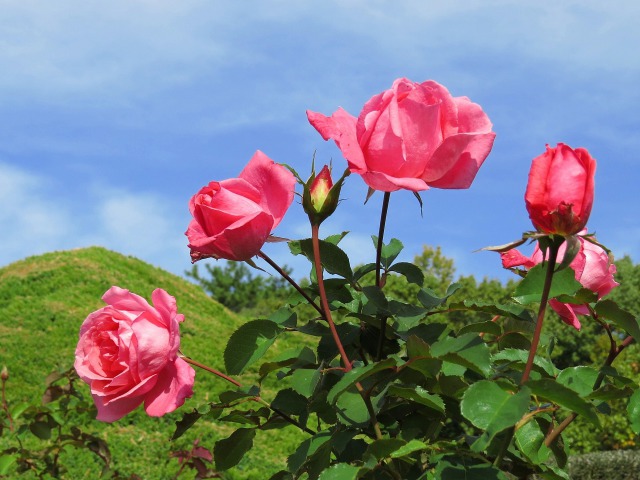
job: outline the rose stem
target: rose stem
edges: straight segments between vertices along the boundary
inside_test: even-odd
[[[294,419],[278,409],[272,406],[266,401],[259,396],[251,398],[255,401],[264,405],[283,418],[290,423],[309,434],[314,435],[317,433],[302,425]],[[182,359],[188,363],[211,373],[230,382],[238,387],[242,387],[242,384],[219,371],[185,356],[181,356]]]
[[[547,262],[547,269],[536,324],[527,362],[519,385],[524,385],[529,378],[530,373],[532,369],[534,360],[541,334],[545,314],[550,291],[560,244],[552,242],[549,248],[549,258]]]
[[[320,255],[319,232],[319,225],[312,225],[312,242],[314,254],[314,262],[322,308],[322,315],[328,323],[333,337],[341,357],[345,366],[345,371],[349,372],[352,368],[351,362],[348,357],[345,351],[333,320],[329,306],[323,279],[323,269]]]
[[[233,384],[238,387],[242,387],[242,385],[237,381],[223,373],[213,368],[209,367],[186,356],[182,356],[181,358],[188,363],[195,366],[207,371]]]
[[[387,215],[390,197],[391,192],[385,192],[384,194],[381,213],[378,237],[376,253],[376,286],[382,289],[381,268],[381,260],[383,244],[383,239]],[[385,316],[380,316],[380,329],[376,359],[379,360],[382,358],[384,342],[386,334],[387,320]]]
[[[544,441],[545,446],[549,447],[566,428],[574,421],[578,414],[573,412],[568,416],[552,431],[548,434]],[[603,366],[610,366],[620,353],[629,345],[633,342],[634,338],[628,335],[618,347],[614,344]],[[601,372],[594,383],[593,390],[597,390],[604,379],[604,374]]]
[[[550,291],[560,243],[553,241],[549,247],[549,257],[547,261],[547,267],[535,329],[530,348],[528,359],[520,383],[521,386],[525,384],[529,378],[532,368],[542,329],[544,317]],[[507,451],[515,432],[515,427],[510,427],[507,431],[499,452],[494,462],[494,466],[499,466],[503,458]]]
[[[323,311],[314,301],[284,270],[262,251],[258,252],[258,256],[264,260],[282,276],[286,280],[302,295],[315,310],[319,312],[320,315],[323,315]]]
[[[314,255],[314,263],[323,313],[325,319],[329,325],[331,332],[345,367],[343,369],[347,372],[351,371],[353,367],[342,344],[332,317],[326,293],[323,277],[323,270],[320,253],[319,232],[319,225],[312,225],[312,243]],[[356,387],[366,405],[369,414],[371,418],[371,422],[375,433],[376,439],[383,439],[382,434],[370,398],[366,393],[360,382],[356,382]]]

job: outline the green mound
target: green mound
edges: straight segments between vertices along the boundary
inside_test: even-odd
[[[247,320],[232,313],[206,295],[199,287],[179,277],[137,259],[98,247],[92,247],[68,251],[54,252],[21,260],[0,269],[0,367],[6,364],[10,374],[7,390],[7,398],[10,404],[26,401],[34,402],[42,396],[45,377],[54,370],[71,368],[80,325],[89,313],[103,306],[102,295],[114,284],[149,299],[154,288],[162,288],[176,298],[178,311],[186,316],[181,326],[181,351],[204,364],[223,370],[223,351],[230,334]],[[177,461],[169,461],[168,451],[189,447],[197,437],[201,445],[211,449],[215,440],[224,436],[226,429],[210,424],[199,425],[174,444],[168,441],[174,430],[174,422],[195,407],[217,399],[217,393],[230,388],[229,384],[203,371],[197,370],[193,396],[177,411],[159,419],[146,417],[141,408],[112,425],[95,421],[90,427],[109,443],[115,467],[123,474],[136,474],[144,478],[172,478],[167,469],[177,470]],[[238,471],[227,478],[261,478],[268,471],[272,471],[286,459],[280,452],[290,448],[291,439],[283,438],[283,444],[269,437],[273,433],[265,432],[267,448],[242,462]],[[73,451],[68,462],[78,478],[95,478],[101,465]],[[7,440],[0,437],[0,446]]]

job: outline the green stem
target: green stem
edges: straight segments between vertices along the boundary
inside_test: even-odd
[[[323,315],[323,311],[307,293],[301,288],[299,284],[288,275],[282,268],[263,252],[261,250],[257,255],[264,260],[282,276],[286,280],[299,292],[316,311],[318,311],[320,315]]]
[[[231,383],[238,387],[243,387],[239,382],[223,373],[217,370],[207,366],[190,358],[185,356],[180,356],[185,362],[209,372]]]
[[[381,261],[383,244],[383,240],[391,192],[385,192],[384,194],[379,228],[376,255],[376,286],[382,289],[382,277],[381,272],[382,268]],[[378,342],[376,357],[378,361],[382,358],[384,342],[386,336],[387,318],[383,316],[380,316],[380,332]]]

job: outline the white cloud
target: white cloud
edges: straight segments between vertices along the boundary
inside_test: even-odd
[[[35,175],[14,166],[0,163],[0,202],[4,206],[0,211],[0,265],[4,265],[22,258],[51,251],[98,245],[129,255],[133,255],[178,274],[189,268],[189,256],[184,233],[187,219],[163,198],[156,194],[131,192],[100,187],[82,192],[83,199],[69,204],[65,201],[63,188],[49,178]]]

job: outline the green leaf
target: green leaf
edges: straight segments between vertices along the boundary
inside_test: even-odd
[[[470,386],[465,393],[461,402],[461,414],[474,425],[484,431],[478,439],[472,444],[471,449],[476,452],[484,450],[498,433],[516,424],[528,410],[530,399],[530,390],[526,387],[522,387],[517,393],[512,394],[503,390],[494,381],[482,380]]]
[[[224,359],[227,372],[232,375],[237,375],[243,373],[246,368],[262,357],[273,343],[277,337],[283,330],[278,324],[268,320],[254,320],[243,325],[232,334],[228,342],[224,352]]]
[[[352,465],[346,464],[338,464],[330,467],[322,472],[318,480],[356,480],[360,468]]]
[[[400,458],[411,454],[415,452],[424,450],[430,448],[426,444],[419,440],[413,439],[395,451],[390,454],[390,458]]]
[[[466,333],[487,333],[493,335],[499,335],[502,333],[502,329],[498,323],[489,320],[489,321],[480,322],[466,325],[458,331],[458,336]]]
[[[593,405],[589,402],[585,400],[577,393],[573,390],[551,379],[544,379],[528,381],[526,385],[531,388],[533,394],[550,401],[582,416],[599,428],[601,428],[600,422]]]
[[[285,413],[292,415],[302,415],[306,412],[308,403],[306,398],[292,389],[281,389],[277,394],[275,398],[271,403],[272,407]]]
[[[509,362],[517,362],[526,365],[527,361],[528,361],[529,351],[521,349],[507,348],[500,351],[491,357],[494,362],[505,360]],[[534,365],[540,368],[550,376],[554,376],[557,374],[557,370],[551,361],[546,358],[539,356],[534,356]]]
[[[313,393],[321,377],[321,373],[320,369],[299,369],[294,371],[291,377],[291,385],[296,392],[306,397],[310,397]]]
[[[580,366],[576,367],[570,367],[561,371],[557,378],[557,382],[577,392],[581,397],[585,397],[592,393],[595,382],[598,376],[598,371],[593,368],[584,366]]]
[[[286,307],[282,307],[268,317],[268,321],[269,320],[275,323],[284,327],[295,328],[297,323],[297,314]]]
[[[627,408],[628,415],[630,420],[632,429],[637,435],[640,434],[640,389],[636,390],[630,398]]]
[[[522,304],[540,303],[544,285],[548,262],[537,265],[529,270],[526,276],[517,287],[514,294],[514,299]],[[549,299],[562,295],[568,295],[573,296],[582,286],[575,278],[575,271],[569,267],[558,272],[554,272],[553,278],[549,295]]]
[[[375,460],[380,460],[385,458],[391,455],[395,451],[405,445],[406,445],[406,441],[401,439],[395,438],[387,438],[374,441],[368,447],[365,455],[371,455],[377,459]]]
[[[327,272],[341,276],[351,282],[353,281],[353,274],[347,254],[335,244],[326,241],[319,240],[321,261],[323,266]],[[290,250],[294,255],[303,254],[314,266],[314,256],[312,243],[312,239],[308,239],[292,241],[288,242]]]
[[[446,337],[431,345],[431,355],[434,357],[449,361],[449,362],[464,366],[486,377],[491,373],[490,351],[486,344],[476,333],[467,333],[456,338],[452,337]]]
[[[195,410],[194,411],[183,414],[182,419],[175,422],[177,428],[171,438],[171,440],[175,440],[179,438],[204,415]]]
[[[16,462],[19,457],[18,455],[2,455],[0,458],[0,475],[7,475],[12,465]]]
[[[256,433],[254,428],[241,428],[232,433],[227,439],[220,440],[214,444],[214,455],[215,465],[217,470],[226,470],[238,464],[248,450],[252,449],[253,441]]]
[[[383,243],[381,254],[381,263],[384,269],[388,270],[393,262],[401,252],[404,247],[401,241],[395,238],[392,238],[388,245]],[[372,239],[375,247],[377,250],[378,237],[372,234]]]
[[[603,300],[596,305],[595,310],[598,315],[607,319],[617,326],[625,331],[634,338],[636,342],[640,342],[640,327],[637,320],[634,315],[622,309],[613,300]]]
[[[438,395],[430,394],[422,387],[418,386],[416,388],[397,386],[399,385],[391,385],[387,391],[388,395],[407,399],[425,406],[441,414],[445,414],[445,406],[443,400]]]
[[[498,315],[504,317],[511,318],[528,322],[533,322],[534,319],[530,310],[522,305],[513,303],[505,304],[497,304],[476,300],[465,300],[461,302],[450,302],[450,308],[467,310],[486,313],[494,316]]]
[[[422,286],[424,282],[424,274],[422,270],[414,264],[407,262],[398,262],[390,267],[389,271],[395,272],[404,276],[410,284],[411,283]]]
[[[516,429],[515,436],[516,444],[521,452],[533,463],[537,465],[546,462],[550,455],[551,451],[544,444],[544,440],[545,436],[540,427],[536,421],[529,421],[517,430]]]
[[[490,464],[465,458],[446,456],[437,463],[433,478],[439,480],[507,480],[508,477],[499,469]]]
[[[251,386],[249,387],[242,387],[235,390],[225,391],[219,394],[219,398],[221,403],[227,404],[231,403],[239,399],[244,398],[254,397],[259,395],[260,391],[257,386]]]
[[[45,421],[35,421],[29,425],[30,431],[37,437],[42,440],[47,440],[51,438],[51,431],[52,427],[49,422]]]
[[[326,399],[331,403],[335,403],[338,396],[340,395],[351,386],[380,371],[390,369],[395,367],[397,362],[394,358],[388,358],[382,361],[364,366],[355,368],[345,374],[331,389]]]
[[[318,449],[331,440],[331,433],[326,431],[324,432],[320,432],[312,437],[304,440],[299,446],[294,453],[289,456],[287,460],[287,464],[290,471],[297,472],[302,467],[309,457],[313,455]]]

